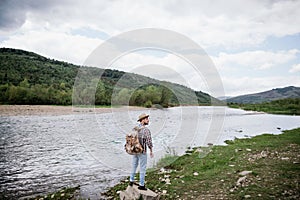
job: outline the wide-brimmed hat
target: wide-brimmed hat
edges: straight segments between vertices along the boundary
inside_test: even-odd
[[[140,121],[145,118],[149,117],[149,115],[148,115],[144,113],[139,116],[137,121]]]

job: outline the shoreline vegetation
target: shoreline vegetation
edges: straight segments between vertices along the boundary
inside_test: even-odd
[[[300,115],[300,98],[285,98],[287,99],[282,99],[269,102],[258,103],[254,104],[249,104],[231,103],[227,103],[227,107],[241,109],[249,111],[249,110],[254,111],[263,112],[271,114],[275,114],[294,115]]]
[[[226,141],[227,146],[212,146],[206,156],[207,149],[200,147],[187,150],[185,155],[178,157],[175,161],[168,164],[163,168],[147,172],[147,181],[146,186],[150,189],[161,195],[161,199],[245,199],[249,198],[254,199],[300,199],[300,193],[299,183],[300,177],[300,159],[299,155],[300,149],[300,128],[284,131],[280,135],[266,134],[244,139],[236,139],[232,141]],[[104,193],[108,199],[119,199],[118,191],[125,190],[128,185],[128,177],[118,184],[108,190]],[[167,163],[171,159],[167,157]],[[163,158],[160,163],[164,162]]]

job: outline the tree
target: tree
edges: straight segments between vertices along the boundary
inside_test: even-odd
[[[146,99],[144,100],[148,101],[148,100],[155,104],[156,104],[160,103],[161,99],[161,92],[158,87],[158,86],[151,85],[147,87],[145,91],[145,97]]]
[[[146,101],[146,96],[145,98],[144,90],[140,89],[139,89],[135,91],[132,95],[130,99],[130,105],[132,105],[143,106]]]
[[[21,81],[19,85],[20,87],[29,88],[30,86],[30,85],[27,78],[25,78],[22,82]]]
[[[117,95],[114,96],[113,99],[114,104],[119,105],[128,105],[129,103],[129,102],[131,95],[131,91],[129,89],[125,88],[121,89],[117,94]]]
[[[8,84],[3,84],[5,85],[0,85],[0,103],[2,103],[7,102],[8,98],[8,94],[9,86]]]
[[[160,103],[163,107],[167,108],[169,105],[170,99],[171,101],[172,92],[167,88],[163,86],[162,85],[162,90],[161,95],[162,93],[161,97],[161,101]]]
[[[106,104],[107,101],[106,100],[105,88],[104,83],[100,80],[97,85],[97,87],[95,97],[95,104],[98,105],[102,105]]]

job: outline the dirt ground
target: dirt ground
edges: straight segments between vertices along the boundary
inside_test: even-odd
[[[69,106],[62,106],[40,105],[0,105],[0,116],[15,116],[26,115],[24,116],[31,115],[67,115],[71,114],[90,113],[92,114],[97,113],[109,113],[115,111],[115,109],[118,111],[136,110],[140,110],[142,111],[146,109],[141,107],[136,107],[126,106],[118,108],[92,108],[94,107],[88,108],[84,108]]]

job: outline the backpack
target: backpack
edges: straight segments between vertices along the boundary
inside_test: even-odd
[[[143,152],[143,148],[139,141],[138,134],[139,131],[144,128],[135,127],[130,133],[126,134],[126,139],[125,150],[128,154],[133,155],[141,154]]]

